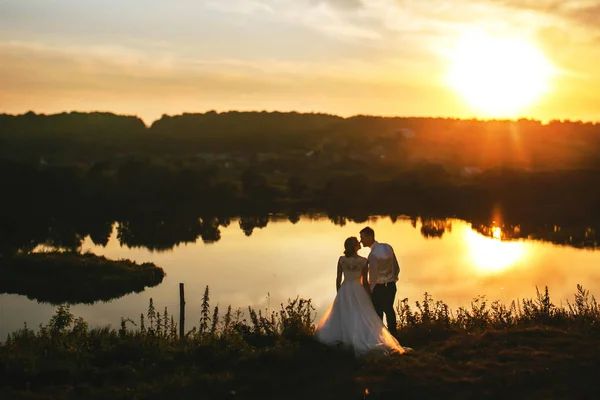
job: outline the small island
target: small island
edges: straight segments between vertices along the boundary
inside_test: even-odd
[[[107,301],[118,298],[130,293],[139,293],[148,287],[152,287],[161,283],[165,275],[164,270],[152,263],[146,262],[139,264],[130,260],[112,260],[90,253],[53,251],[17,255],[0,260],[0,294],[19,294],[38,301],[53,304],[90,304],[100,301]]]

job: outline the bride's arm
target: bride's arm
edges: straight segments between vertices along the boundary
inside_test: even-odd
[[[370,285],[369,286],[368,275],[368,262],[366,262],[362,270],[362,282],[363,286],[367,292],[367,293],[371,294]]]
[[[341,257],[338,261],[337,266],[336,289],[336,292],[340,290],[339,289],[341,285],[342,280],[342,276]]]

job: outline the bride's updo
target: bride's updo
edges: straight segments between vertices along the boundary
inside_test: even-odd
[[[350,237],[345,240],[344,245],[344,254],[346,257],[350,257],[356,253],[356,246],[359,240],[355,237]]]

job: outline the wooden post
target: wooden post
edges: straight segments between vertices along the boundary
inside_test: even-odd
[[[185,334],[185,330],[184,326],[185,322],[185,304],[184,287],[184,283],[180,283],[179,285],[180,301],[180,309],[179,330],[179,334],[180,338],[183,338]]]

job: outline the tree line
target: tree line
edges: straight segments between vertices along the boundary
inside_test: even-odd
[[[417,169],[396,175],[393,179],[378,180],[359,174],[330,176],[321,184],[314,184],[296,176],[289,177],[284,186],[275,186],[261,170],[251,167],[243,171],[240,176],[232,178],[213,168],[177,168],[172,165],[147,160],[129,159],[119,164],[97,163],[89,167],[51,166],[5,160],[0,163],[0,180],[3,186],[2,206],[0,210],[0,241],[3,255],[30,250],[41,244],[61,248],[78,249],[87,235],[97,244],[105,246],[117,222],[119,242],[132,247],[142,246],[155,250],[167,250],[181,243],[194,242],[200,238],[208,243],[220,240],[220,227],[227,226],[235,219],[247,236],[268,224],[273,213],[284,214],[294,224],[303,215],[324,215],[337,224],[366,221],[371,215],[406,216],[423,221],[422,234],[428,238],[443,235],[443,220],[457,218],[474,223],[483,234],[492,235],[486,228],[495,220],[503,223],[509,239],[533,237],[573,246],[596,246],[596,232],[600,225],[600,190],[595,184],[600,178],[600,171],[531,172],[501,169],[490,170],[467,182],[455,182],[453,175],[441,173],[439,168]]]
[[[234,159],[251,160],[259,154],[269,153],[283,165],[297,158],[307,163],[303,156],[309,153],[327,161],[326,166],[339,161],[347,165],[354,159],[365,160],[370,168],[382,164],[395,170],[420,162],[440,163],[451,169],[470,167],[484,169],[499,167],[541,170],[597,168],[600,154],[600,124],[577,121],[552,121],[546,124],[533,120],[466,120],[447,118],[426,118],[358,116],[343,118],[329,114],[264,112],[212,112],[164,116],[147,127],[139,117],[100,113],[66,113],[46,115],[31,112],[21,115],[0,114],[0,156],[24,159],[38,159],[43,156],[47,161],[89,163],[119,155],[149,155],[163,157],[194,157],[200,154],[224,154]]]

